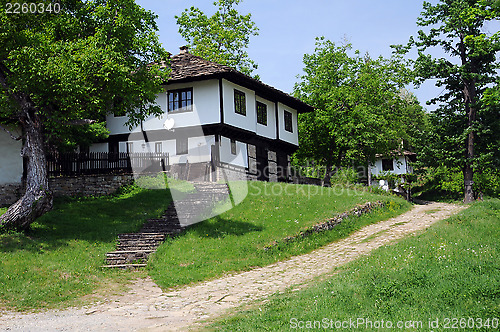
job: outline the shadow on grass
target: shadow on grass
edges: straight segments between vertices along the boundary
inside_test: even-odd
[[[264,230],[264,227],[258,226],[252,223],[226,219],[218,216],[212,218],[191,226],[190,232],[200,237],[218,238],[222,238],[228,235],[242,236],[249,233],[254,232],[260,232]]]
[[[164,212],[171,201],[171,196],[169,190],[154,190],[134,189],[127,193],[109,197],[87,198],[64,198],[55,200],[54,209],[38,219],[26,233],[9,233],[0,235],[0,252],[13,252],[19,250],[25,250],[39,252],[41,248],[45,251],[67,246],[69,242],[76,240],[89,242],[93,244],[112,243],[116,240],[117,234],[138,231],[148,218],[158,217]]]

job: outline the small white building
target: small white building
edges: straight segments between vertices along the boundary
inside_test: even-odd
[[[374,177],[385,173],[396,174],[409,174],[413,173],[413,169],[410,165],[410,162],[414,160],[416,154],[412,152],[406,151],[398,152],[393,156],[389,156],[377,155],[375,163],[371,165],[371,173]]]
[[[413,169],[410,163],[414,161],[416,154],[412,152],[404,150],[405,151],[398,151],[393,154],[389,155],[376,155],[376,159],[375,163],[370,165],[370,170],[371,177],[375,177],[387,174],[404,175],[413,173]],[[385,190],[389,190],[389,184],[387,180],[381,180],[370,183],[373,185],[377,185]]]
[[[181,47],[181,52],[170,59],[171,71],[170,78],[164,85],[164,92],[158,95],[157,102],[165,112],[161,117],[150,116],[139,127],[130,130],[125,124],[129,118],[109,115],[106,120],[110,135],[108,139],[91,147],[90,152],[140,152],[169,153],[169,165],[189,165],[198,178],[206,169],[223,168],[246,177],[269,181],[288,181],[290,174],[288,174],[290,155],[298,149],[298,113],[314,111],[312,107],[289,95],[227,66],[211,62],[189,53],[186,47]]]

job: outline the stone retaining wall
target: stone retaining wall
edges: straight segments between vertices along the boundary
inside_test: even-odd
[[[311,226],[300,232],[295,235],[289,236],[284,238],[280,241],[274,241],[270,244],[264,247],[264,250],[269,250],[279,245],[280,242],[285,244],[301,238],[304,238],[314,233],[318,233],[330,230],[340,224],[341,222],[350,217],[358,217],[364,214],[370,213],[373,209],[385,206],[385,202],[379,201],[374,202],[368,202],[364,204],[360,205],[346,212],[339,214],[333,218],[321,223]]]
[[[117,191],[120,187],[132,183],[134,179],[133,175],[130,174],[126,175],[93,175],[85,176],[65,177],[49,178],[49,184],[51,189],[56,197],[61,196],[99,196],[112,194]],[[20,198],[23,192],[21,184],[8,184],[4,185],[0,185],[0,206],[6,206],[10,205]]]
[[[86,176],[64,177],[50,178],[49,183],[50,187],[54,193],[54,196],[99,196],[111,194],[115,192],[121,187],[132,183],[134,179],[133,174],[125,174],[121,175],[92,175]]]

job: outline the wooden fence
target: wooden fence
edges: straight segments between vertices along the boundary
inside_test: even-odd
[[[94,152],[84,153],[54,153],[47,156],[49,176],[66,176],[87,175],[104,174],[141,172],[139,173],[165,171],[169,166],[169,153],[118,153]]]

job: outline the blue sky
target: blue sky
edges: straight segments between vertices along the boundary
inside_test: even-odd
[[[283,91],[290,93],[303,67],[302,59],[304,54],[314,52],[315,37],[323,36],[336,43],[341,43],[345,38],[352,43],[354,49],[358,49],[363,53],[367,52],[373,57],[381,56],[389,57],[391,53],[390,44],[405,44],[411,35],[416,35],[418,29],[416,21],[422,9],[422,0],[388,0],[382,1],[360,0],[245,0],[236,7],[241,14],[250,13],[259,30],[259,35],[252,38],[248,51],[250,57],[260,65],[256,72],[264,83],[271,85]],[[164,48],[173,54],[178,54],[178,47],[186,43],[178,32],[175,15],[180,15],[184,9],[194,6],[200,8],[206,15],[212,15],[216,10],[212,0],[136,0],[139,5],[154,12],[158,15],[159,36]],[[413,90],[423,106],[425,101],[437,96],[442,90],[434,87],[432,82],[427,82],[419,90]],[[432,109],[432,105],[426,108]]]

